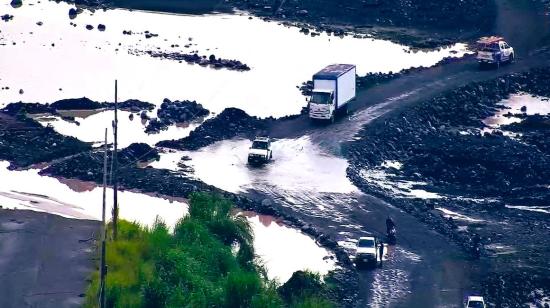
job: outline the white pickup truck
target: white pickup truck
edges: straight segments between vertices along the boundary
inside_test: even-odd
[[[249,148],[248,157],[248,164],[254,165],[266,163],[272,159],[271,140],[267,137],[258,137],[254,139],[251,147]]]
[[[468,296],[465,308],[486,308],[486,305],[483,297],[479,296]]]
[[[355,262],[357,266],[364,264],[372,265],[373,266],[377,264],[378,258],[378,246],[379,244],[375,237],[360,237],[357,243],[356,251],[355,256]]]
[[[495,65],[499,68],[501,63],[510,63],[514,61],[515,57],[515,53],[513,48],[506,43],[502,37],[490,36],[492,37],[484,37],[480,38],[477,42],[478,46],[478,50],[476,58],[480,65],[483,66],[488,64]]]

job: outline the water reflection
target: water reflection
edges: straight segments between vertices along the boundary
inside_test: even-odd
[[[498,128],[498,127],[514,123],[518,123],[522,121],[521,118],[513,116],[517,114],[532,115],[538,114],[543,115],[550,114],[550,103],[549,98],[536,96],[526,93],[512,94],[509,98],[501,101],[499,105],[505,107],[497,112],[492,116],[483,120],[484,124],[492,128]],[[522,108],[526,108],[523,111]]]
[[[244,212],[254,231],[254,245],[257,253],[268,270],[268,277],[283,283],[289,279],[296,270],[310,270],[324,275],[334,268],[335,264],[328,251],[318,246],[311,238],[297,230],[285,226],[270,216],[260,215],[250,212]]]
[[[59,117],[55,116],[43,116],[37,117],[37,120],[45,126],[50,125],[58,132],[64,135],[74,137],[86,142],[102,143],[104,138],[104,128],[108,129],[109,142],[112,142],[112,122],[114,118],[114,112],[110,110],[92,112],[76,111],[69,113],[64,111],[63,115],[72,115],[79,124],[63,120]],[[123,148],[133,143],[139,142],[148,144],[152,146],[158,142],[164,140],[180,139],[185,137],[201,123],[199,122],[185,123],[178,125],[172,125],[156,134],[149,134],[145,133],[145,123],[140,119],[139,115],[134,115],[133,119],[130,119],[131,112],[125,111],[119,111],[118,116],[118,137],[119,147]]]
[[[37,169],[33,169],[21,171],[12,171],[7,169],[8,163],[0,160],[0,177],[7,180],[1,182],[0,189],[0,204],[5,208],[27,209],[46,212],[70,218],[101,220],[102,188],[97,186],[93,183],[65,179],[59,180],[55,178],[40,176]],[[121,218],[130,221],[135,221],[143,225],[151,226],[157,216],[164,220],[169,226],[173,226],[177,220],[187,214],[187,205],[184,200],[170,200],[128,191],[123,191],[118,193],[119,205],[119,213]],[[108,217],[110,217],[112,205],[112,190],[108,189],[107,193],[108,207]]]
[[[72,21],[77,25],[72,27],[67,13],[71,5],[64,3],[30,0],[15,10],[6,2],[0,5],[0,11],[15,16],[13,20],[3,24],[0,38],[2,78],[0,84],[10,90],[0,90],[0,104],[23,100],[31,102],[50,102],[60,99],[86,96],[97,101],[113,101],[113,79],[119,79],[119,95],[121,100],[133,98],[160,104],[164,98],[197,100],[213,112],[219,112],[229,106],[237,107],[257,116],[297,114],[306,102],[296,86],[309,79],[318,70],[330,63],[352,63],[358,65],[358,73],[399,71],[404,68],[433,65],[446,56],[462,56],[466,50],[464,43],[434,52],[412,52],[408,47],[381,40],[361,39],[351,37],[337,38],[324,34],[314,37],[299,34],[299,28],[287,27],[247,16],[231,15],[192,16],[121,10],[85,12]],[[218,57],[241,60],[253,69],[248,72],[218,70],[166,60],[128,54],[133,49],[178,51],[187,53],[195,51],[202,55],[214,54]],[[106,31],[86,30],[86,24],[96,26],[100,23],[106,24]],[[144,34],[146,30],[160,35],[146,40]],[[123,35],[125,29],[139,34]],[[36,24],[42,20],[42,27]]]

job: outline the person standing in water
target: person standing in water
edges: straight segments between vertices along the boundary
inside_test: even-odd
[[[383,260],[384,244],[381,240],[378,247],[379,251],[380,265],[381,266],[382,266]]]

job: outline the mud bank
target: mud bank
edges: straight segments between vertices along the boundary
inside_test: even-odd
[[[114,103],[102,102],[97,102],[85,97],[80,98],[64,99],[51,103],[40,104],[42,103],[28,103],[18,102],[9,104],[1,110],[1,111],[11,115],[15,115],[19,113],[26,114],[33,114],[50,113],[48,114],[59,115],[58,111],[69,110],[89,110],[114,109]],[[133,112],[148,111],[152,111],[156,105],[138,100],[132,99],[117,103],[119,109]]]
[[[15,168],[26,167],[34,164],[48,162],[55,159],[72,155],[92,149],[90,145],[72,137],[67,137],[55,132],[51,127],[44,127],[36,121],[28,118],[23,114],[13,116],[4,112],[0,112],[0,159],[10,161],[10,168]]]
[[[166,12],[200,14],[216,12],[230,12],[236,9],[246,11],[263,18],[300,25],[305,35],[316,35],[320,32],[326,32],[335,36],[344,36],[349,32],[362,33],[372,36],[380,37],[409,44],[419,48],[433,48],[444,45],[448,45],[460,38],[490,30],[496,17],[496,9],[493,1],[489,0],[446,1],[424,1],[420,0],[408,1],[381,1],[377,0],[361,1],[348,0],[342,1],[329,0],[317,1],[278,0],[274,1],[257,0],[203,1],[199,2],[186,0],[180,1],[166,0],[162,1],[144,0],[137,1],[119,0],[84,0],[72,1],[67,2],[94,8],[125,8]]]
[[[548,275],[549,240],[546,235],[550,227],[547,214],[542,213],[513,211],[507,205],[543,205],[549,203],[550,155],[547,150],[550,143],[547,132],[546,122],[535,115],[525,115],[522,122],[510,125],[509,129],[520,133],[520,137],[512,138],[503,133],[508,127],[486,131],[487,125],[482,121],[502,110],[501,102],[511,94],[522,92],[543,96],[550,96],[550,68],[541,68],[525,73],[508,75],[494,80],[472,84],[443,94],[433,99],[421,102],[406,110],[393,112],[364,127],[357,135],[354,141],[346,144],[345,153],[349,160],[348,177],[363,191],[383,198],[410,213],[464,247],[468,252],[471,248],[471,236],[480,234],[485,247],[482,258],[489,257],[491,275],[486,279],[507,279],[497,286],[486,282],[483,291],[493,303],[499,302],[503,307],[530,302],[528,293],[515,288],[521,276],[543,277]],[[532,277],[532,286],[547,288],[548,284],[540,285],[538,280]]]

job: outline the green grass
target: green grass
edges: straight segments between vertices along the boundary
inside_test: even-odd
[[[274,282],[267,279],[263,268],[255,262],[252,229],[245,218],[231,214],[233,207],[230,202],[220,197],[199,193],[191,196],[189,215],[181,219],[171,234],[165,224],[158,220],[151,229],[124,221],[119,222],[119,239],[115,242],[108,242],[106,259],[108,267],[107,282],[107,302],[109,307],[255,307],[261,308],[282,307],[306,308],[311,307],[333,307],[333,304],[322,296],[322,287],[319,276],[313,274],[309,276],[319,288],[316,292],[309,292],[296,291],[297,296],[287,299],[281,295],[282,288]],[[99,274],[95,272],[86,297],[86,307],[98,307],[98,298]]]

